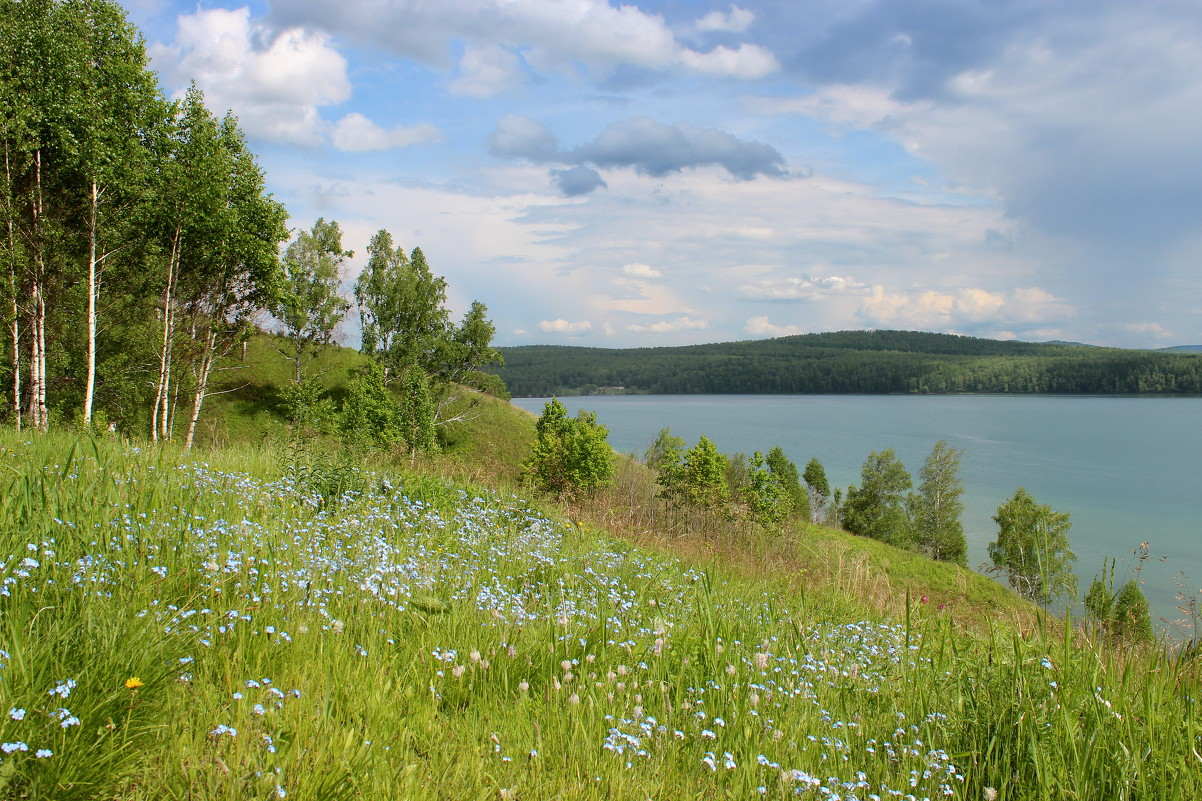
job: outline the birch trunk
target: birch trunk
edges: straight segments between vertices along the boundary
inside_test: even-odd
[[[33,211],[34,246],[35,250],[33,275],[30,287],[30,367],[29,412],[30,424],[40,431],[47,431],[45,382],[46,378],[45,342],[45,310],[43,282],[46,273],[45,259],[44,213],[41,186],[42,153],[39,148],[35,153],[35,191]]]
[[[7,229],[9,256],[8,285],[10,296],[10,354],[12,366],[12,380],[11,411],[13,415],[15,429],[19,432],[22,427],[20,349],[20,310],[18,300],[16,234],[14,217],[11,207],[7,216]],[[12,185],[11,160],[8,144],[5,142],[5,153],[6,202],[11,202]]]
[[[99,289],[97,273],[98,269],[97,238],[99,194],[97,185],[94,180],[91,184],[91,198],[89,228],[89,257],[87,281],[87,332],[86,355],[86,381],[83,408],[83,420],[85,425],[90,427],[92,421],[96,372],[97,298]]]
[[[180,255],[181,235],[178,225],[173,238],[171,251],[168,262],[168,272],[163,301],[163,334],[160,353],[160,366],[154,407],[152,414],[152,441],[157,442],[161,438],[166,439],[168,431],[168,414],[170,394],[169,390],[171,369],[174,320],[173,306],[174,302],[173,293],[175,276]]]
[[[192,410],[185,440],[184,450],[189,451],[194,443],[195,431],[204,399],[206,395],[207,384],[216,351],[216,333],[211,326],[205,337],[205,342],[196,379],[196,386],[193,398]]]

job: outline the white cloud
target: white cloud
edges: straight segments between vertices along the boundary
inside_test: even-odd
[[[1004,202],[1010,217],[1079,247],[1077,263],[1064,265],[1066,281],[1091,283],[1090,294],[1116,304],[1130,300],[1130,264],[1142,263],[1139,284],[1146,286],[1165,277],[1169,255],[1197,230],[1196,210],[1202,199],[1201,174],[1180,167],[1198,162],[1197,142],[1202,141],[1202,76],[1194,67],[1202,57],[1202,20],[1186,2],[1111,4],[1085,16],[1061,4],[1044,4],[1024,22],[1011,18],[991,44],[972,59],[942,58],[956,50],[941,39],[946,32],[926,36],[926,59],[855,66],[836,71],[843,83],[829,83],[802,98],[761,98],[750,105],[756,111],[798,113],[831,123],[834,128],[866,128],[892,140],[934,165],[949,183]]]
[[[929,330],[957,330],[969,324],[976,326],[984,324],[1009,328],[1017,323],[1042,326],[1071,319],[1077,313],[1072,305],[1037,287],[1016,288],[1009,295],[972,288],[950,292],[933,289],[888,291],[883,286],[875,285],[870,295],[861,302],[857,316],[872,326]]]
[[[755,19],[755,15],[750,11],[733,4],[731,4],[727,13],[716,10],[710,12],[696,21],[695,28],[701,32],[723,32],[740,33],[746,31]]]
[[[663,273],[646,264],[636,262],[625,265],[622,269],[623,275],[639,278],[644,278],[649,279],[662,277]]]
[[[545,333],[549,333],[561,335],[574,336],[580,335],[591,331],[593,326],[589,320],[570,322],[563,319],[557,319],[552,321],[539,321],[538,326],[539,330]]]
[[[688,170],[666,185],[625,168],[608,172],[609,191],[591,194],[587,203],[564,198],[547,186],[542,164],[501,163],[472,175],[476,190],[465,190],[459,180],[442,184],[388,180],[379,174],[343,175],[336,180],[314,175],[310,169],[272,173],[281,193],[298,219],[334,218],[343,223],[347,246],[359,253],[374,231],[387,227],[407,248],[420,244],[434,268],[448,278],[452,303],[460,314],[472,299],[481,299],[509,341],[611,341],[619,346],[638,344],[653,335],[674,345],[696,341],[698,329],[671,328],[682,319],[707,322],[706,337],[715,341],[746,338],[748,318],[766,317],[750,335],[777,336],[798,332],[802,321],[809,331],[871,327],[859,307],[874,285],[883,286],[882,294],[911,295],[916,287],[955,297],[952,329],[970,327],[973,319],[984,318],[999,293],[1011,307],[1020,300],[1009,286],[1040,286],[1051,296],[1053,287],[1035,279],[1044,264],[1021,247],[1011,251],[985,245],[987,230],[1010,230],[1001,211],[991,206],[958,207],[904,203],[880,197],[873,188],[820,175],[797,181],[734,181],[717,165]],[[1000,314],[977,325],[977,330],[1013,329],[1026,336],[1032,324]],[[808,300],[804,315],[782,312],[781,302]],[[1028,292],[1023,299],[1038,306],[1047,299]],[[564,298],[572,298],[572,315],[565,315]],[[648,326],[646,331],[628,330],[628,325]]]
[[[387,4],[348,4],[342,0],[311,0],[278,5],[274,14],[289,24],[316,25],[372,43],[396,53],[434,65],[443,65],[448,42],[459,39],[480,46],[500,46],[510,50],[521,49],[527,66],[540,71],[557,71],[578,63],[603,71],[622,64],[658,70],[683,70],[741,78],[757,78],[780,69],[771,52],[757,45],[741,43],[736,49],[721,47],[704,53],[680,42],[662,16],[643,11],[633,4],[612,5],[608,0],[564,0],[550,4],[544,0],[462,0],[453,4],[428,0],[395,0]],[[734,8],[720,19],[729,27],[742,24],[747,12]]]
[[[721,45],[708,52],[700,52],[688,49],[681,49],[677,57],[678,62],[692,71],[699,73],[745,79],[760,78],[779,70],[779,65],[771,51],[757,45],[742,43],[735,50]]]
[[[776,337],[802,334],[806,333],[805,329],[796,325],[778,325],[771,323],[767,316],[759,316],[748,319],[744,327],[744,331],[755,336],[761,336]]]
[[[817,300],[831,295],[862,294],[870,289],[866,286],[849,277],[831,275],[827,276],[788,277],[762,279],[744,284],[739,289],[739,297],[744,300],[799,301]]]
[[[467,44],[458,68],[460,73],[450,84],[449,88],[454,93],[480,98],[487,98],[512,89],[522,84],[523,76],[519,58],[511,51],[497,44]]]
[[[709,324],[706,320],[683,316],[677,319],[648,324],[631,324],[626,326],[626,330],[635,333],[641,333],[663,334],[706,329]]]
[[[174,89],[181,90],[193,79],[205,93],[207,105],[218,114],[232,108],[246,132],[274,140],[310,145],[321,143],[324,126],[317,107],[340,103],[351,96],[346,59],[329,44],[330,36],[296,27],[273,33],[251,19],[248,7],[234,10],[212,9],[178,17],[175,42],[150,48],[154,66]]]
[[[1157,339],[1164,340],[1172,339],[1175,335],[1159,323],[1153,322],[1146,322],[1144,323],[1130,323],[1122,325],[1122,329],[1134,333],[1145,335],[1149,335]]]
[[[383,150],[406,147],[421,143],[441,141],[441,133],[436,126],[425,124],[410,126],[397,126],[391,129],[383,129],[361,114],[352,112],[341,119],[332,132],[331,139],[333,145],[339,150],[357,152]]]

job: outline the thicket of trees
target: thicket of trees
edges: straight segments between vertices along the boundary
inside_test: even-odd
[[[484,304],[474,300],[459,326],[452,323],[446,304],[446,279],[433,273],[420,248],[414,248],[408,256],[385,229],[378,231],[368,245],[369,262],[355,284],[354,293],[360,313],[364,352],[381,365],[384,384],[402,383],[409,408],[405,413],[414,418],[430,418],[436,427],[450,421],[447,410],[456,396],[454,388],[465,384],[503,395],[503,387],[493,375],[482,372],[483,367],[501,362],[501,354],[491,345],[495,331]],[[419,408],[428,401],[429,408]]]
[[[754,341],[667,348],[610,349],[557,346],[527,346],[502,349],[506,366],[498,372],[514,395],[531,397],[576,394],[605,386],[658,394],[738,394],[957,393],[961,392],[1099,394],[1128,393],[1202,393],[1202,354],[1136,351],[1071,345],[1006,342],[951,335],[892,331],[849,331]]]
[[[266,193],[264,179],[233,117],[213,117],[194,87],[182,102],[168,103],[158,91],[141,39],[117,4],[103,1],[3,0],[0,4],[0,147],[3,151],[0,218],[2,228],[5,376],[10,387],[4,414],[12,424],[45,430],[55,417],[92,424],[98,415],[142,426],[157,438],[181,429],[190,444],[217,359],[248,334],[250,319],[265,306],[279,271],[277,248],[286,235],[284,209]]]
[[[288,236],[286,211],[266,190],[265,178],[233,115],[213,116],[195,85],[178,103],[164,99],[148,66],[144,41],[117,3],[106,0],[0,0],[0,296],[1,379],[8,386],[0,417],[10,425],[46,430],[54,420],[88,426],[113,422],[128,431],[146,431],[154,440],[180,437],[191,446],[213,371],[272,314],[288,343],[285,356],[294,362],[294,385],[285,393],[296,424],[331,420],[334,411],[304,370],[316,352],[331,342],[350,305],[339,291],[342,264],[348,256],[337,221],[318,220],[309,231],[299,232],[281,258],[279,248]],[[472,383],[501,394],[504,385],[480,368],[499,360],[485,306],[475,302],[460,326],[451,325],[445,306],[445,280],[433,276],[418,248],[407,257],[382,230],[368,247],[372,261],[356,292],[365,325],[365,349],[380,364],[355,385],[360,398],[376,397],[378,408],[352,411],[381,417],[378,427],[361,433],[371,441],[404,441],[412,450],[430,447],[432,427],[445,420],[455,384]],[[390,410],[371,385],[376,379],[403,388],[404,403]]]

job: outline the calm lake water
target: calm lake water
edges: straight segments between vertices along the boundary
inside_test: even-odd
[[[1142,567],[1144,590],[1161,625],[1181,617],[1175,597],[1181,590],[1202,598],[1202,398],[966,395],[952,396],[721,396],[592,396],[561,399],[571,414],[582,408],[596,413],[616,450],[641,456],[665,425],[692,446],[703,433],[725,453],[767,451],[778,444],[800,469],[815,455],[823,463],[832,487],[858,484],[861,465],[870,452],[893,448],[915,478],[935,442],[942,437],[963,452],[961,469],[970,567],[988,562],[986,548],[998,531],[990,517],[1022,485],[1038,502],[1071,515],[1071,546],[1078,557],[1077,571],[1082,596],[1107,556],[1119,559],[1115,582],[1121,585],[1137,566],[1133,553],[1146,540],[1151,556]],[[513,404],[539,414],[546,403],[545,399],[514,399]]]

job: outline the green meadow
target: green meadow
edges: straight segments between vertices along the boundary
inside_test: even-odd
[[[361,466],[295,445],[238,446],[193,452],[88,436],[0,433],[0,744],[0,797],[19,799],[710,799],[714,798],[913,799],[1195,799],[1202,791],[1197,671],[1189,654],[1166,646],[1127,647],[1026,608],[993,583],[914,556],[824,529],[802,528],[767,535],[665,524],[658,534],[619,502],[638,482],[627,464],[612,492],[586,508],[547,506],[496,476],[507,457],[464,427],[442,455],[416,464]],[[498,403],[470,426],[509,413]]]

